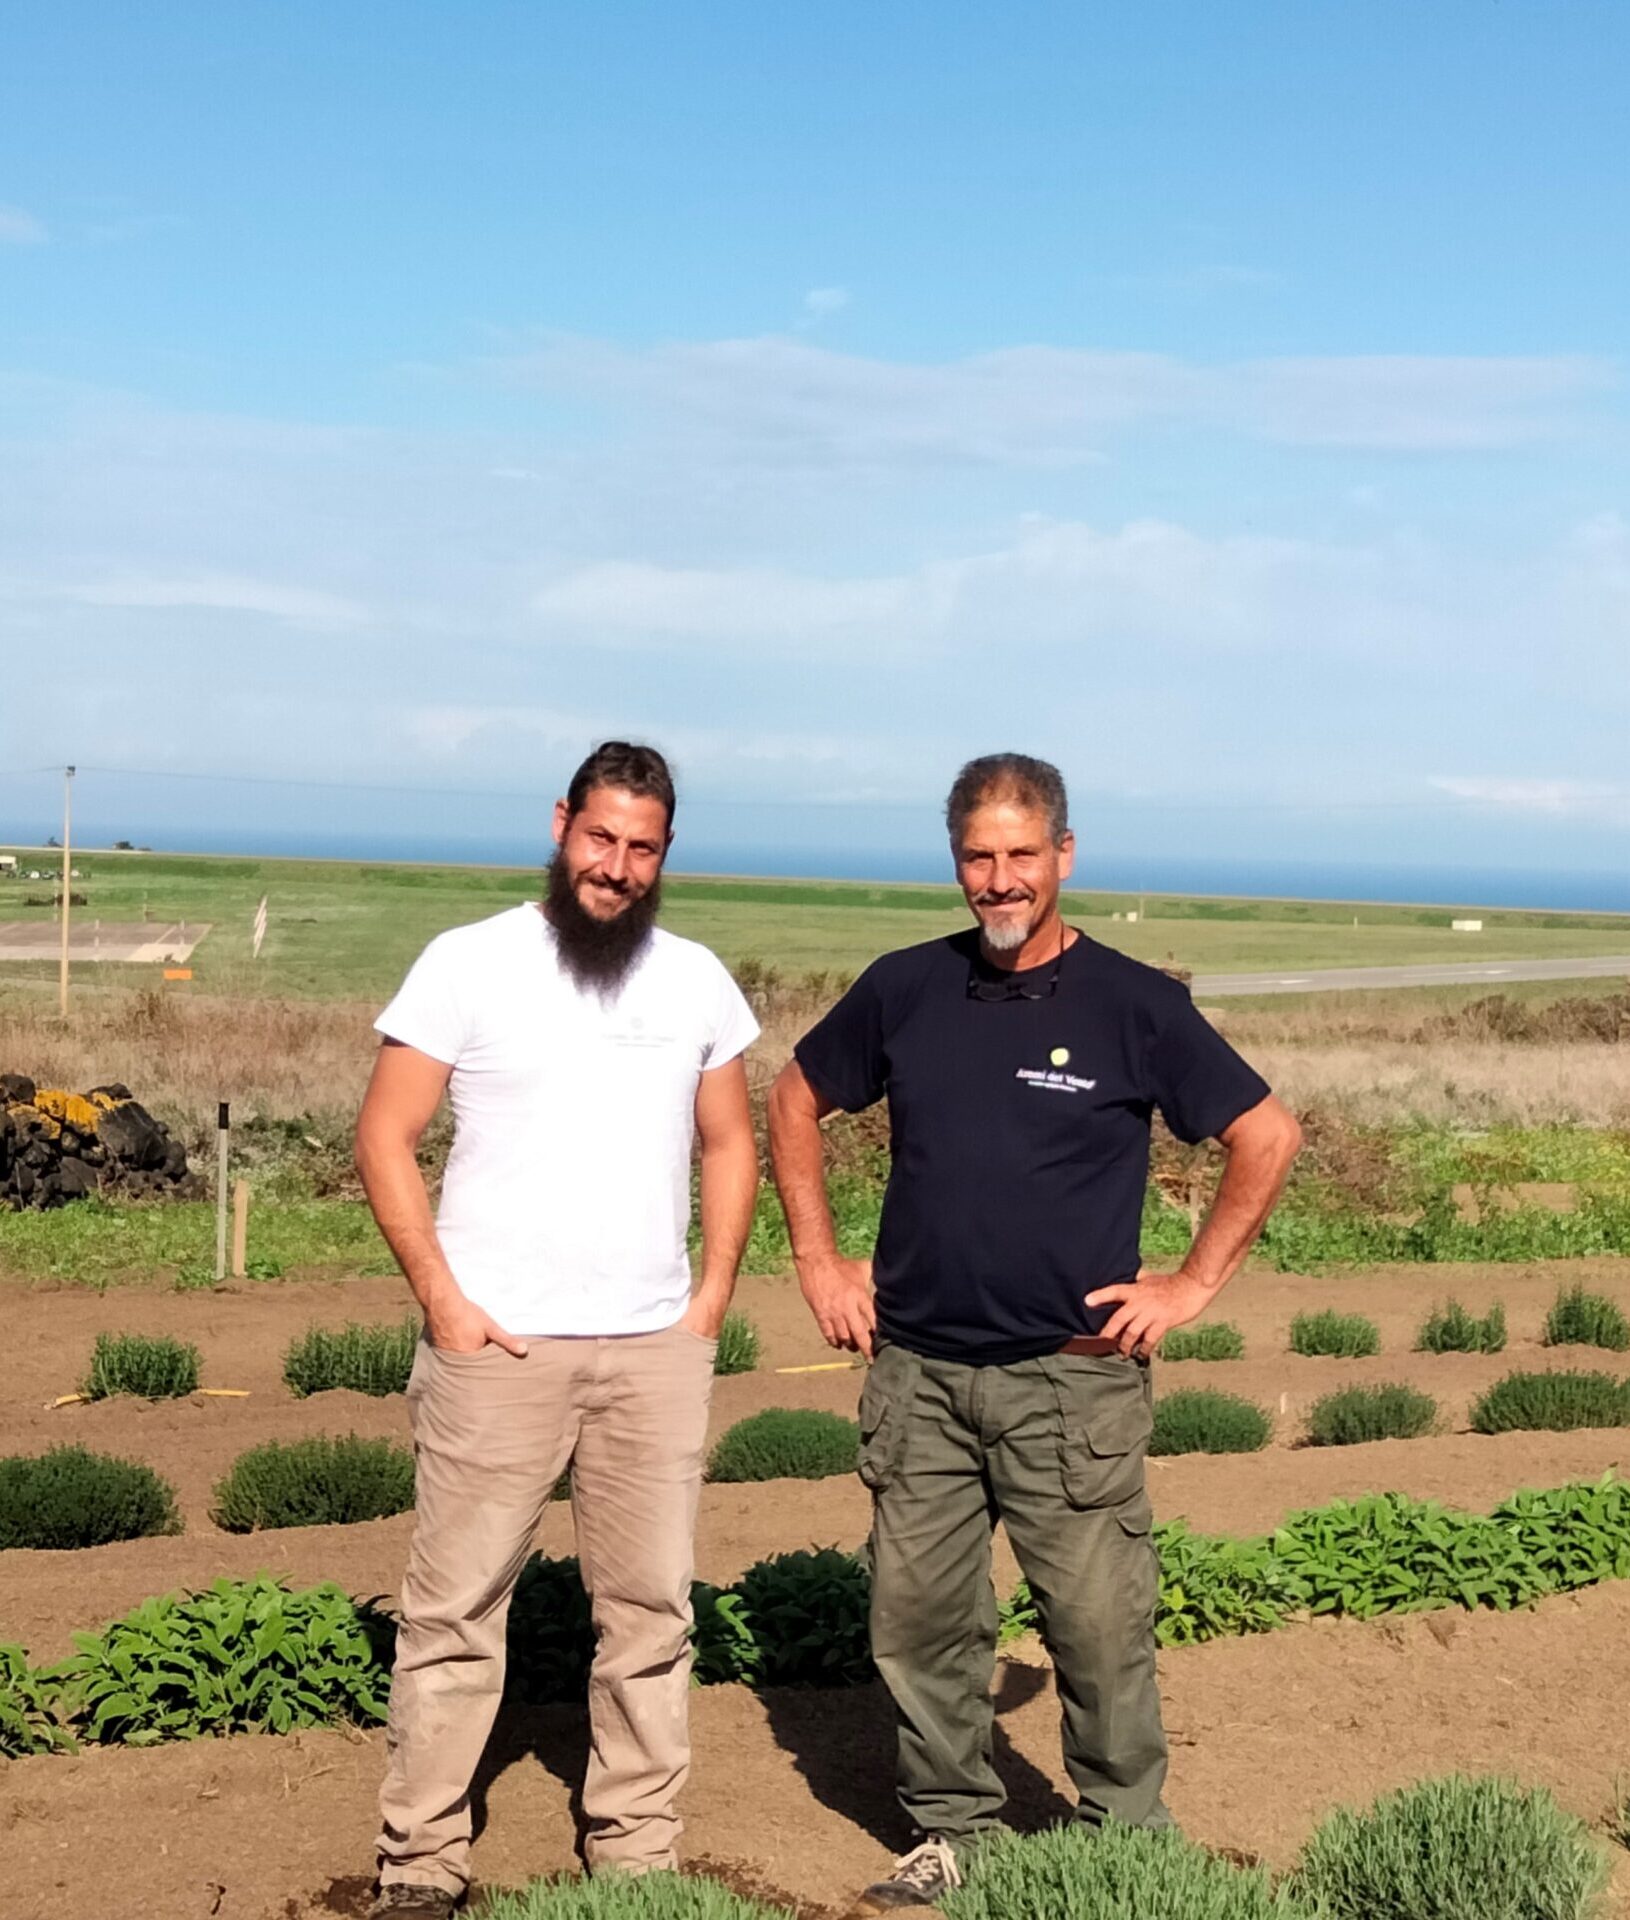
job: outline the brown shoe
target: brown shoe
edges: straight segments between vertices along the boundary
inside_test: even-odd
[[[413,1917],[417,1920],[449,1920],[462,1904],[462,1895],[455,1895],[442,1888],[421,1883],[396,1882],[381,1886],[369,1912],[369,1920],[387,1920],[391,1917]]]

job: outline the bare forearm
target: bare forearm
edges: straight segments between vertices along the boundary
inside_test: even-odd
[[[427,1190],[411,1146],[397,1141],[381,1141],[359,1133],[356,1156],[365,1191],[379,1229],[398,1262],[420,1306],[428,1312],[434,1303],[459,1289],[439,1243]]]
[[[836,1237],[824,1175],[824,1153],[819,1121],[813,1102],[778,1082],[771,1095],[769,1107],[771,1153],[775,1178],[795,1261],[800,1267],[836,1253]]]
[[[1290,1128],[1239,1141],[1230,1150],[1216,1197],[1184,1261],[1182,1271],[1214,1294],[1234,1276],[1258,1237],[1280,1196],[1300,1139],[1292,1121]]]
[[[750,1132],[717,1144],[703,1143],[700,1170],[700,1214],[702,1234],[702,1273],[700,1290],[722,1306],[729,1301],[751,1229],[757,1193],[759,1169],[755,1142]]]

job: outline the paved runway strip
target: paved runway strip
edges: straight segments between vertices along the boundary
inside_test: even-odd
[[[211,929],[210,923],[99,922],[74,919],[70,924],[70,960],[74,963],[111,961],[144,964],[184,964]],[[55,921],[0,922],[0,961],[50,961],[60,953],[60,929]]]
[[[1249,996],[1343,990],[1403,988],[1486,984],[1494,991],[1507,982],[1630,977],[1630,956],[1601,956],[1581,959],[1511,960],[1500,962],[1330,968],[1299,972],[1198,974],[1191,983],[1195,997]]]

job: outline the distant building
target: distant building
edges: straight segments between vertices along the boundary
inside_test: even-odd
[[[0,854],[0,875],[14,877],[18,876],[18,862],[16,856]]]
[[[1451,924],[1451,930],[1466,933],[1479,933],[1483,931],[1484,924],[1481,918],[1466,918],[1464,919],[1452,919]]]

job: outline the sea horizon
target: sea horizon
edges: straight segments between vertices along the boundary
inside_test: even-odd
[[[1388,863],[1261,858],[1226,859],[1177,853],[1131,857],[1079,849],[1069,892],[1275,899],[1544,911],[1630,914],[1630,871],[1559,871],[1544,868],[1484,867],[1452,862]],[[156,854],[541,869],[547,854],[534,839],[488,836],[389,835],[362,831],[335,834],[242,829],[191,834],[170,829],[163,835],[137,839],[136,846]],[[680,844],[669,863],[671,877],[730,877],[886,884],[952,884],[948,860],[916,848],[895,850],[799,845]],[[91,830],[77,848],[86,858],[114,849]],[[0,838],[0,846],[40,848],[38,840]]]

